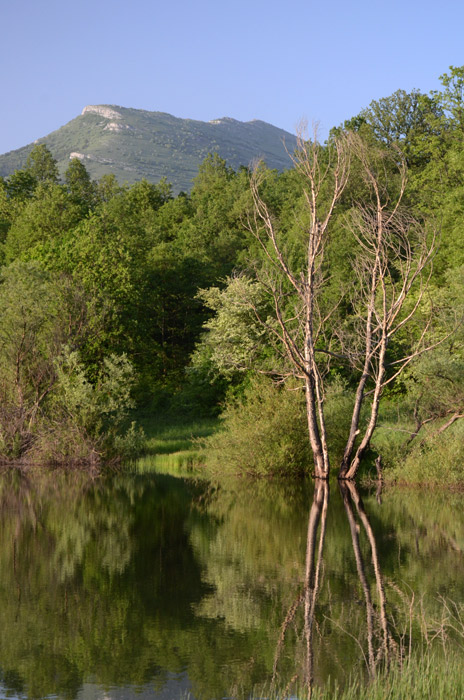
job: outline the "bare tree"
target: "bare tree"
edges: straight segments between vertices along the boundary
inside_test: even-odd
[[[277,329],[272,329],[281,342],[292,365],[294,374],[304,380],[309,437],[314,458],[316,478],[328,478],[330,466],[323,406],[324,398],[323,378],[316,357],[316,349],[330,314],[323,315],[319,304],[320,292],[324,283],[324,270],[323,266],[328,234],[328,227],[336,205],[342,194],[348,180],[350,151],[348,140],[345,136],[332,141],[324,154],[316,136],[311,142],[306,141],[300,132],[298,139],[298,148],[293,158],[295,167],[303,175],[305,204],[309,213],[309,222],[306,229],[306,257],[304,269],[294,274],[285,255],[276,222],[259,192],[259,169],[255,170],[251,183],[254,206],[254,219],[249,222],[249,227],[260,243],[270,264],[270,271],[266,276],[260,275],[260,281],[272,296],[277,320]],[[282,276],[298,298],[294,315],[287,316],[284,309],[286,296],[285,286],[282,282]],[[328,187],[331,194],[327,197],[325,191]]]
[[[298,136],[298,147],[293,159],[295,167],[302,177],[304,198],[309,223],[303,225],[305,238],[305,260],[303,268],[294,272],[287,256],[278,224],[260,193],[260,168],[255,169],[251,182],[254,211],[247,225],[259,242],[269,265],[258,270],[258,279],[272,298],[276,321],[274,326],[260,319],[281,345],[290,364],[290,372],[304,381],[309,438],[314,458],[316,478],[327,478],[330,470],[327,433],[324,415],[324,376],[334,359],[349,366],[357,380],[350,429],[339,474],[341,479],[353,479],[368,447],[377,423],[380,399],[385,386],[393,381],[412,360],[427,349],[425,341],[433,314],[421,319],[421,330],[405,355],[391,359],[388,352],[393,340],[422,310],[431,270],[431,263],[437,242],[435,232],[430,233],[402,207],[407,178],[405,161],[399,151],[369,148],[357,134],[343,133],[322,148],[316,137],[308,142],[301,132]],[[331,219],[348,181],[352,159],[357,159],[368,194],[361,203],[354,204],[346,220],[346,231],[353,242],[354,257],[351,291],[341,290],[337,299],[328,307],[321,301],[328,276],[325,261]],[[333,323],[332,318],[342,301],[350,305],[353,321],[350,331]],[[369,417],[361,435],[360,416],[367,397],[369,405]],[[288,304],[289,295],[294,296],[294,304]]]
[[[352,304],[356,319],[355,332],[358,341],[345,348],[353,368],[359,373],[349,434],[340,469],[340,478],[354,479],[377,424],[381,394],[386,385],[394,381],[411,361],[429,348],[425,342],[432,319],[432,308],[420,319],[420,329],[414,342],[408,345],[408,351],[392,360],[387,355],[392,342],[423,309],[423,303],[432,271],[432,261],[437,242],[435,230],[429,231],[401,207],[407,179],[406,165],[402,155],[396,151],[372,151],[358,138],[351,136],[352,149],[360,161],[365,181],[371,192],[371,201],[367,204],[358,203],[352,211],[347,227],[359,249],[354,266],[356,282],[352,296]],[[368,423],[359,438],[360,414],[366,398],[370,401]],[[393,164],[399,181],[396,196],[392,198],[390,181]],[[342,347],[346,343],[341,336]],[[356,438],[359,442],[355,450]]]

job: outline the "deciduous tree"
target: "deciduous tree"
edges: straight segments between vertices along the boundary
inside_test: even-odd
[[[430,265],[436,246],[436,234],[430,232],[401,207],[406,184],[406,164],[398,150],[367,146],[357,134],[342,133],[324,148],[315,139],[309,142],[300,136],[294,163],[303,180],[307,217],[304,227],[306,255],[303,265],[296,269],[287,255],[278,223],[260,193],[260,170],[256,171],[252,183],[255,216],[249,220],[249,227],[261,245],[267,264],[257,270],[258,278],[272,299],[277,323],[273,328],[265,318],[260,321],[281,343],[290,365],[289,373],[304,380],[309,437],[314,459],[316,477],[328,478],[330,466],[324,406],[325,391],[324,377],[335,364],[350,367],[355,383],[351,425],[339,474],[340,478],[353,479],[368,447],[377,422],[380,398],[386,385],[392,382],[415,357],[426,349],[425,339],[431,322],[431,314],[424,316],[415,336],[402,353],[394,341],[418,315],[423,306],[430,273]],[[349,286],[341,290],[338,298],[327,303],[323,293],[331,273],[326,258],[331,220],[348,180],[352,158],[358,160],[368,194],[362,202],[355,203],[346,221],[345,232],[351,237],[353,274]],[[334,319],[340,305],[348,303],[351,311],[349,323]],[[369,403],[367,426],[360,427],[361,409]]]

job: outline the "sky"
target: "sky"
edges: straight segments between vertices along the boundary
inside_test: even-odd
[[[460,0],[350,0],[279,0],[111,0],[80,0],[74,3],[63,0],[0,0],[0,24],[2,28],[0,86],[0,154],[18,148],[50,133],[80,114],[87,104],[111,104],[173,114],[178,117],[207,121],[225,116],[243,121],[261,119],[293,133],[302,120],[319,123],[321,135],[359,112],[373,100],[389,96],[398,89],[428,92],[440,88],[439,76],[448,71],[450,65],[464,65],[464,2]]]

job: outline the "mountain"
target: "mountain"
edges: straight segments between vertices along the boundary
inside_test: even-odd
[[[283,169],[292,165],[287,150],[292,153],[296,144],[295,136],[268,123],[258,120],[243,122],[226,117],[208,122],[178,118],[166,113],[126,108],[112,105],[93,105],[85,107],[80,115],[49,135],[39,139],[34,143],[45,143],[57,160],[61,174],[65,171],[72,157],[80,158],[93,178],[97,179],[107,173],[113,173],[120,182],[132,183],[143,178],[156,183],[164,176],[172,184],[175,194],[181,190],[188,191],[200,165],[209,152],[217,152],[235,170],[242,165],[247,166],[254,160],[262,158],[270,168]],[[25,165],[27,157],[34,144],[29,145],[0,156],[0,175],[6,176]]]

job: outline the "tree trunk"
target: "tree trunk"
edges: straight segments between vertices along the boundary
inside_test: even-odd
[[[371,408],[371,413],[370,420],[360,444],[357,449],[354,457],[347,471],[343,473],[340,470],[339,479],[354,480],[362,459],[368,447],[377,423],[381,391],[381,380],[379,380],[375,390]]]
[[[312,377],[307,377],[305,383],[305,389],[308,429],[311,449],[313,454],[315,469],[315,478],[327,479],[329,472],[328,454],[325,453],[317,419],[316,410],[316,403],[314,385],[314,381]]]

